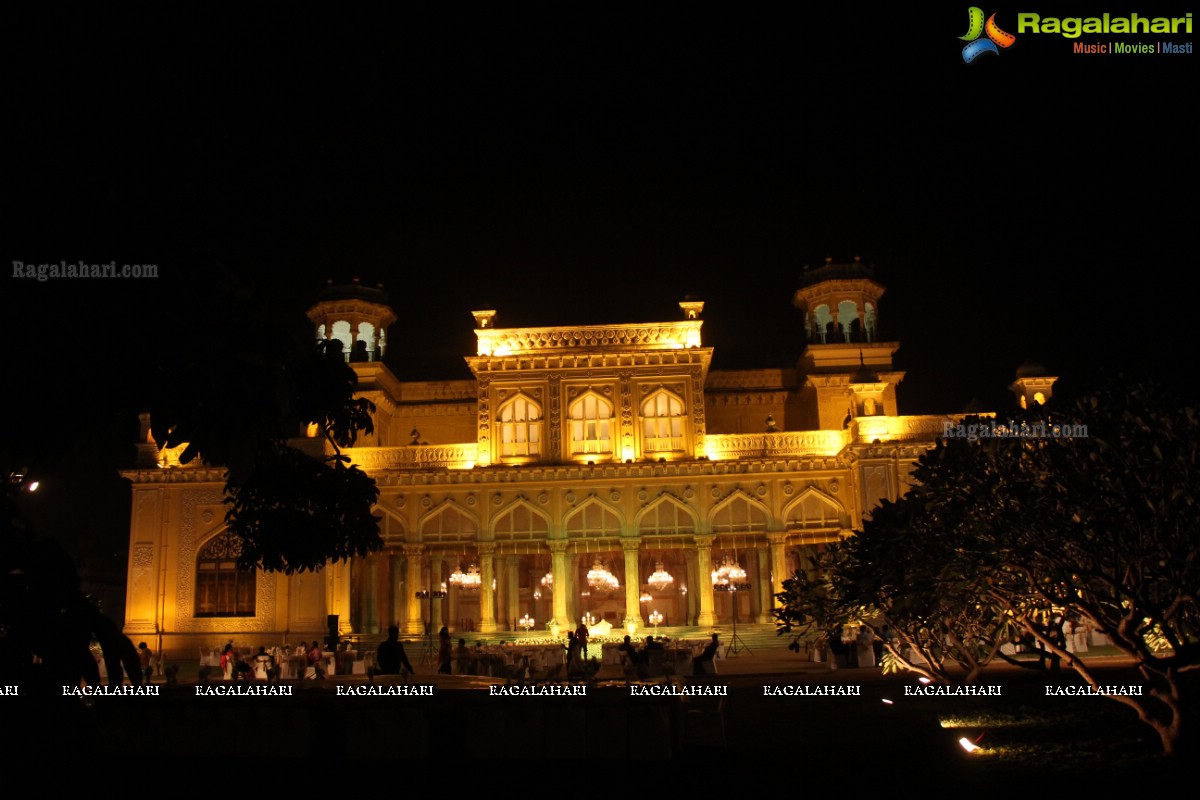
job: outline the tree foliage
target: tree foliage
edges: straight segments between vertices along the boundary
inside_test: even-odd
[[[1158,733],[1166,753],[1187,749],[1188,672],[1200,667],[1200,535],[1196,523],[1200,422],[1199,411],[1152,384],[1125,385],[1118,382],[1081,398],[1064,412],[1051,414],[1044,408],[1017,422],[1036,435],[944,440],[922,456],[913,474],[917,483],[902,499],[876,508],[857,535],[833,548],[821,562],[824,586],[817,590],[810,575],[796,575],[785,587],[777,617],[783,633],[857,617],[888,622],[906,647],[889,647],[896,662],[939,679],[951,679],[948,664],[960,667],[954,673],[976,677],[1006,641],[1018,636],[1034,642],[1096,687],[1100,685],[1081,654],[1069,652],[1046,621],[1051,614],[1076,614],[1135,661],[1148,687],[1145,696],[1112,696],[1131,707]]]
[[[179,459],[185,464],[197,459],[226,469],[226,524],[242,543],[240,566],[289,573],[318,569],[327,563],[381,549],[382,541],[372,509],[379,495],[374,480],[349,462],[340,449],[354,444],[360,435],[373,433],[374,404],[356,395],[357,375],[343,357],[340,341],[332,340],[312,344],[310,327],[302,316],[272,316],[248,289],[235,283],[223,289],[213,330],[221,335],[189,344],[161,363],[152,419],[152,435],[161,447],[185,447]],[[318,436],[299,443],[300,434],[315,426]]]

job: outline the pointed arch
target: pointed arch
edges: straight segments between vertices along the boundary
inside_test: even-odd
[[[381,514],[383,518],[380,525],[380,532],[386,546],[401,543],[408,539],[408,526],[404,519],[387,507],[382,505],[376,505],[374,511]]]
[[[523,540],[548,538],[550,525],[550,516],[537,508],[523,497],[515,500],[496,515],[492,524],[493,538],[497,540]]]
[[[543,423],[543,411],[541,405],[531,397],[523,392],[517,391],[514,395],[508,398],[500,405],[497,415],[499,458],[524,458],[540,456],[541,450]]]
[[[480,526],[478,519],[454,500],[447,499],[422,516],[418,524],[421,542],[473,542],[477,540]]]
[[[849,516],[844,507],[825,492],[810,486],[801,491],[793,501],[785,507],[784,517],[788,529],[841,529],[849,527]]]
[[[257,569],[238,569],[237,562],[242,553],[242,540],[225,526],[221,526],[199,545],[195,562],[196,568],[195,617],[254,617],[256,613]]]
[[[598,393],[589,389],[571,402],[568,411],[569,446],[571,455],[613,454],[613,431],[615,427],[614,404]]]
[[[566,531],[569,537],[619,537],[624,527],[620,512],[608,504],[592,496],[581,503],[567,515],[564,521]]]
[[[696,530],[698,521],[696,511],[670,493],[664,493],[641,509],[635,517],[635,525],[640,535],[662,535],[692,533]]]
[[[641,402],[640,409],[642,441],[642,452],[648,454],[685,451],[686,445],[687,415],[685,400],[675,393],[661,387],[651,393]]]
[[[770,530],[771,517],[767,506],[741,489],[737,489],[714,506],[709,513],[710,532],[717,534],[724,533]]]

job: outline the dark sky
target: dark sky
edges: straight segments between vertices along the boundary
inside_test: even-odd
[[[178,12],[134,5],[72,13],[5,9],[5,271],[0,306],[10,337],[6,414],[38,414],[22,433],[68,438],[80,422],[120,428],[118,408],[134,405],[130,342],[204,330],[212,314],[196,302],[210,276],[232,270],[265,297],[299,314],[327,279],[384,284],[400,316],[392,337],[401,378],[468,376],[461,359],[473,351],[471,309],[493,306],[501,326],[671,320],[686,293],[706,301],[704,334],[720,368],[793,364],[801,349],[801,314],[790,305],[804,265],[862,257],[887,287],[880,309],[884,331],[900,342],[902,413],[954,412],[975,398],[998,403],[1020,363],[1036,359],[1077,389],[1118,368],[1188,378],[1191,305],[1188,296],[1196,226],[1195,55],[1073,55],[1069,38],[1025,33],[1008,49],[963,63],[966,6],[807,10],[646,13],[642,8],[589,7],[568,18],[544,9],[525,15],[345,16],[292,4],[238,5]],[[10,264],[63,261],[157,263],[158,281],[27,281],[8,275]],[[1181,36],[1085,36],[1083,41],[1192,41]],[[1136,8],[1144,16],[1190,10],[1179,3]],[[996,22],[1015,34],[1015,8],[1003,5]]]

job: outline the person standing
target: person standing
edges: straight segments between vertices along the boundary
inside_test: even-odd
[[[580,641],[578,636],[573,632],[569,631],[567,645],[567,672],[568,678],[581,675],[583,671],[580,656]]]
[[[151,683],[151,679],[153,674],[153,667],[152,663],[153,657],[153,653],[145,641],[138,644],[138,654],[143,683],[147,685]]]
[[[224,679],[229,680],[232,678],[235,666],[236,657],[232,643],[227,643],[220,657],[220,665]]]
[[[585,623],[581,621],[575,632],[575,637],[578,643],[580,654],[580,660],[586,663],[588,656],[588,646],[589,630]]]
[[[874,635],[868,626],[862,624],[855,639],[855,643],[857,650],[857,666],[862,667],[875,667]]]
[[[388,638],[378,647],[376,657],[378,674],[401,675],[401,667],[409,673],[415,672],[407,657],[403,644],[399,638],[399,626],[391,625],[388,630]]]
[[[451,674],[452,654],[452,649],[451,638],[447,626],[442,626],[439,632],[438,671],[439,674]]]
[[[274,666],[274,659],[266,650],[265,646],[260,645],[253,664],[255,678],[259,680],[267,680],[271,677]]]

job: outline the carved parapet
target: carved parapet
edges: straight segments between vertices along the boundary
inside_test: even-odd
[[[477,442],[459,444],[369,448],[346,448],[342,452],[351,458],[351,462],[366,471],[429,469],[469,469],[474,466],[478,449]]]
[[[798,431],[771,433],[707,435],[705,451],[710,458],[717,460],[757,457],[817,456],[830,456],[839,454],[851,441],[851,433],[846,430],[824,430],[820,431]]]
[[[550,350],[583,349],[591,350],[600,349],[681,349],[700,346],[700,320],[688,320],[679,322],[589,326],[575,326],[566,328],[476,329],[479,356],[499,356],[529,354]]]
[[[957,418],[953,416],[927,415],[923,416],[872,416],[856,418],[851,428],[855,442],[867,444],[876,442],[913,441],[932,441],[943,435],[945,424],[955,424]]]

